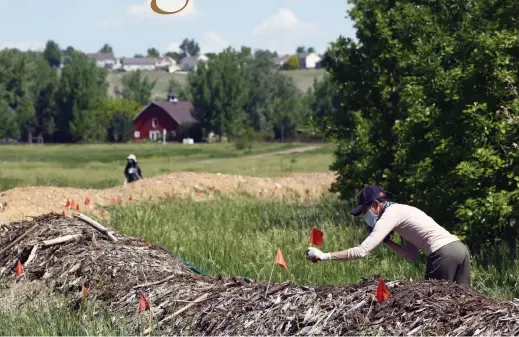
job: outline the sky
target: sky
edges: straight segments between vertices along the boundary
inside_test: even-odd
[[[149,0],[0,0],[0,49],[11,48],[41,50],[48,40],[54,40],[63,49],[70,45],[84,52],[97,52],[106,42],[112,46],[116,57],[131,56],[138,53],[145,54],[148,48],[154,47],[162,53],[178,50],[178,46],[184,38],[195,39],[203,52],[219,52],[229,46],[237,49],[244,45],[257,49],[270,49],[282,54],[293,53],[297,46],[313,47],[320,53],[325,51],[329,43],[341,36],[354,38],[355,32],[352,21],[346,16],[349,6],[345,0],[189,0],[187,7],[179,13],[170,15],[158,15],[151,10]],[[182,7],[186,0],[157,0],[158,7],[172,12]]]

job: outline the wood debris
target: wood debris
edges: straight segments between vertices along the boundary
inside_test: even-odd
[[[196,274],[171,253],[159,246],[148,243],[141,239],[110,232],[116,239],[99,233],[99,229],[78,219],[61,217],[57,214],[48,214],[26,221],[19,222],[0,227],[0,247],[11,247],[0,254],[0,277],[18,282],[31,282],[37,280],[47,283],[63,294],[72,296],[76,302],[81,300],[83,284],[88,284],[88,301],[98,301],[106,305],[115,317],[134,317],[148,315],[149,311],[138,313],[139,297],[142,292],[149,301],[154,324],[149,327],[149,320],[132,319],[136,333],[150,333],[154,335],[375,335],[519,335],[519,304],[489,298],[470,288],[438,281],[414,282],[386,281],[391,297],[379,305],[373,295],[377,286],[378,278],[366,279],[356,285],[346,286],[309,287],[290,284],[273,284],[266,295],[267,284],[238,278],[208,277]],[[15,279],[14,270],[18,257],[24,263],[25,279]],[[20,239],[29,229],[33,230]],[[55,242],[46,246],[44,242]]]

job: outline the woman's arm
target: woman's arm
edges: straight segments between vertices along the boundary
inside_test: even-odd
[[[403,257],[414,262],[416,262],[418,255],[418,251],[417,247],[412,244],[408,242],[406,242],[405,246],[398,244],[391,240],[388,240],[385,244],[394,251]]]

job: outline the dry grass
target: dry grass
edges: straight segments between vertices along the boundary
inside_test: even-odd
[[[157,81],[151,97],[165,99],[168,93],[169,80],[172,78],[182,85],[186,85],[187,81],[187,73],[177,73],[155,72],[145,72],[146,76],[153,81]],[[325,71],[322,69],[311,69],[307,70],[280,71],[283,73],[293,78],[297,86],[301,91],[305,92],[313,85],[314,79],[321,79],[324,75]],[[121,86],[121,77],[126,73],[110,73],[107,78],[109,85],[109,94],[114,95],[116,89]]]

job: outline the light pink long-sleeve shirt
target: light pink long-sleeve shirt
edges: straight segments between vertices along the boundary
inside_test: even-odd
[[[396,232],[409,242],[419,249],[423,249],[427,255],[452,242],[460,240],[457,236],[451,234],[421,210],[415,207],[407,205],[395,203],[387,207],[368,237],[358,246],[347,250],[345,259],[350,260],[359,259],[366,256],[383,241],[386,236],[392,231]]]

